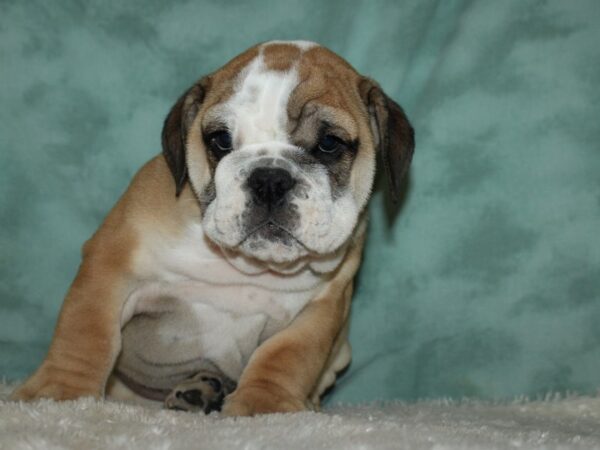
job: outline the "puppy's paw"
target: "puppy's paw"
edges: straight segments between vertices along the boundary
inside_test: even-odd
[[[174,388],[165,400],[165,406],[169,409],[182,410],[194,412],[202,411],[207,414],[213,411],[220,411],[222,407],[225,396],[232,392],[235,388],[236,384],[224,375],[210,371],[202,371],[191,378],[182,382]]]
[[[308,402],[295,398],[285,390],[272,386],[267,387],[261,386],[243,386],[226,398],[222,411],[225,416],[252,416],[261,414],[280,413],[287,413],[303,411],[311,408]]]
[[[101,398],[102,394],[102,390],[93,388],[88,380],[81,380],[66,373],[62,373],[58,374],[46,369],[41,368],[22,385],[15,390],[10,396],[10,400],[17,401],[33,401],[42,398],[47,398],[59,401],[77,399],[75,398],[90,396],[97,398]]]

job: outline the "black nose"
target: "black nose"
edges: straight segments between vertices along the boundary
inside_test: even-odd
[[[293,188],[296,182],[288,171],[280,168],[256,168],[250,175],[248,179],[248,185],[252,193],[254,200],[262,204],[269,206],[277,206],[281,204],[287,192]]]

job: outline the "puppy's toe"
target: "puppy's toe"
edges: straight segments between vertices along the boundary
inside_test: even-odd
[[[196,406],[203,408],[205,403],[203,397],[203,392],[199,389],[191,389],[184,391],[177,391],[175,395],[184,400],[184,401],[191,405]]]
[[[202,375],[201,380],[209,384],[213,390],[214,392],[219,393],[222,391],[223,385],[222,387],[222,382],[217,378],[213,376],[203,376]]]
[[[220,411],[222,406],[225,395],[230,392],[228,387],[232,382],[226,378],[212,372],[201,372],[190,379],[186,380],[175,387],[165,400],[165,406],[170,409],[182,410],[196,412],[202,411],[207,414],[213,411]]]

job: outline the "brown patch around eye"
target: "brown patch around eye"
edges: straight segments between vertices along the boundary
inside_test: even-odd
[[[215,121],[213,120],[208,123],[204,124],[202,124],[202,132],[203,136],[207,136],[221,130],[226,130],[227,126],[223,123],[219,121]]]
[[[328,166],[328,171],[332,186],[334,198],[340,195],[347,186],[350,179],[350,175],[354,159],[354,155],[346,151],[339,160]]]
[[[320,130],[322,135],[331,135],[335,137],[350,147],[355,148],[357,144],[357,139],[352,137],[344,128],[328,122],[324,122],[321,126]]]
[[[330,180],[333,198],[337,198],[342,195],[349,183],[354,160],[357,154],[359,143],[358,138],[354,137],[345,129],[321,118],[324,113],[317,107],[312,108],[306,108],[305,113],[299,119],[291,135],[293,144],[302,148],[302,152],[293,156],[294,160],[308,172],[315,166],[325,167]],[[339,147],[330,153],[319,150],[319,143],[325,136],[330,136],[339,142]]]

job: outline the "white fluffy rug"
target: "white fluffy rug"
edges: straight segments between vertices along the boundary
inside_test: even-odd
[[[15,403],[6,401],[10,388],[0,383],[0,449],[245,449],[432,449],[509,448],[540,449],[577,448],[585,449],[600,448],[600,397],[573,397],[557,400],[493,404],[481,402],[461,402],[431,401],[414,404],[394,403],[375,405],[331,408],[323,413],[280,414],[250,418],[223,418],[216,414],[208,416],[85,399],[61,403],[42,401],[30,404]]]

